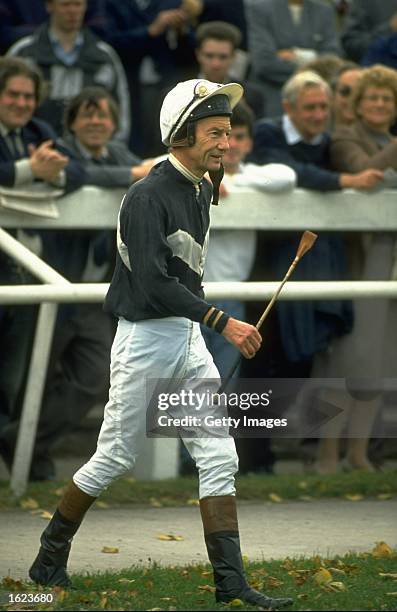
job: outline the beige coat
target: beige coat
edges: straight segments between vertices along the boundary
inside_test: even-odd
[[[319,355],[313,376],[322,377],[345,377],[380,378],[384,376],[394,377],[396,373],[397,317],[397,302],[384,298],[376,299],[354,299],[355,321],[353,331],[334,342],[332,356]],[[355,173],[371,168],[384,169],[391,167],[397,170],[397,140],[395,139],[381,149],[372,134],[361,121],[357,121],[351,126],[337,127],[332,137],[331,158],[332,167],[340,172]],[[352,280],[390,280],[393,264],[396,234],[380,232],[367,233],[355,232],[347,237],[348,273]]]
[[[383,170],[390,167],[397,170],[397,139],[394,139],[388,144],[381,149],[370,132],[361,121],[356,121],[352,126],[341,126],[336,129],[332,136],[332,140],[330,153],[332,168],[340,172],[351,173],[357,173],[369,168],[373,168]]]

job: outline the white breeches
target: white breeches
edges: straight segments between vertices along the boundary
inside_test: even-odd
[[[183,379],[197,391],[201,379],[216,379],[220,383],[218,371],[201,335],[199,324],[179,317],[132,322],[120,318],[111,353],[109,400],[105,407],[104,418],[98,439],[97,450],[90,460],[77,471],[73,478],[76,485],[87,494],[96,497],[115,479],[133,468],[146,432],[147,387],[145,379]],[[182,437],[183,442],[196,464],[199,474],[199,497],[235,495],[234,476],[238,469],[238,460],[233,437]]]

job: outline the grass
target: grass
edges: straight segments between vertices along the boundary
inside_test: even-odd
[[[365,497],[387,499],[397,496],[397,471],[366,473],[355,472],[324,476],[295,474],[275,475],[242,475],[237,478],[238,499],[255,501],[268,500],[276,501],[282,500],[301,499],[307,502],[313,499],[343,497],[358,499]],[[143,504],[155,506],[175,506],[193,503],[198,495],[197,477],[180,477],[172,480],[152,481],[139,481],[126,477],[118,480],[101,496],[100,503],[110,507],[125,504]],[[10,490],[8,481],[0,481],[0,511],[26,505],[26,499],[34,500],[26,509],[43,508],[52,509],[56,506],[66,481],[45,482],[30,483],[22,500],[16,498]]]
[[[86,574],[72,575],[74,590],[44,589],[45,594],[53,593],[55,601],[51,604],[35,604],[28,607],[21,604],[7,605],[10,594],[15,597],[19,593],[40,594],[41,589],[29,583],[23,583],[6,577],[0,585],[0,600],[4,605],[0,609],[68,610],[226,610],[232,608],[248,610],[255,609],[235,601],[227,605],[214,603],[212,573],[209,566],[163,567],[152,565],[142,568],[132,568],[116,573]],[[308,559],[288,559],[257,563],[246,563],[247,576],[251,585],[274,597],[283,596],[293,597],[294,603],[287,610],[395,610],[397,602],[397,556],[389,549],[380,553],[386,556],[377,557],[375,552],[327,559],[316,557]]]

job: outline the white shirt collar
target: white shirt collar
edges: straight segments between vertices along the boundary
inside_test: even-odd
[[[4,123],[0,122],[0,134],[3,138],[9,136],[7,135],[11,132],[14,132],[19,135],[20,135],[21,131],[21,128],[15,128],[14,130],[11,128],[7,127]]]
[[[301,134],[297,129],[287,114],[284,114],[282,118],[282,125],[283,129],[288,145],[292,145],[296,144],[300,142],[305,142],[306,144],[317,145],[321,143],[323,139],[323,134],[319,134],[310,140],[305,140]]]
[[[100,156],[96,159],[91,152],[83,145],[75,135],[73,135],[74,141],[76,146],[84,158],[88,160],[97,159],[106,159],[106,158],[108,154],[108,150],[106,146],[104,146]]]
[[[195,175],[188,169],[171,153],[170,153],[168,158],[171,164],[186,178],[194,184],[197,185],[201,182],[202,178],[203,177],[198,177]]]

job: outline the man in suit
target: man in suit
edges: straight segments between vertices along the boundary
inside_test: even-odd
[[[0,62],[0,186],[29,189],[33,183],[42,183],[66,191],[71,191],[81,186],[84,181],[84,171],[80,164],[71,158],[68,150],[56,140],[56,136],[48,124],[32,117],[41,97],[42,83],[40,73],[20,59],[2,58]],[[34,317],[34,310],[29,306],[0,307],[0,429],[15,417],[17,410],[17,402],[24,376],[32,333]],[[29,275],[10,258],[0,253],[0,282],[4,284],[22,284],[33,281]],[[31,233],[35,238],[41,249],[45,251],[44,243],[49,240],[56,241],[56,236],[47,237],[41,232]],[[2,439],[0,436],[0,452],[10,465],[10,455],[4,448]],[[21,232],[17,230],[17,237],[21,238]]]
[[[232,81],[236,81],[235,76],[231,74],[233,64],[236,54],[236,50],[241,46],[242,35],[239,29],[235,26],[229,23],[220,21],[211,21],[213,22],[204,23],[199,26],[196,31],[197,46],[196,51],[196,58],[199,65],[199,78],[203,78],[213,82],[224,83]],[[253,82],[248,80],[238,81],[244,88],[244,100],[252,110],[256,119],[261,119],[264,115],[264,96],[260,86]]]
[[[113,333],[113,326],[109,317],[98,304],[61,306],[54,338],[50,363],[37,432],[33,463],[33,479],[46,479],[55,474],[50,451],[57,440],[78,426],[85,415],[93,405],[107,381],[108,359]],[[110,140],[118,125],[118,106],[112,96],[103,88],[91,87],[85,89],[72,99],[65,113],[66,136],[62,141],[81,163],[85,171],[85,183],[107,188],[126,187],[148,173],[154,162],[148,159],[145,164],[129,151],[124,143]],[[107,279],[115,257],[114,232],[97,231],[62,232],[66,260],[74,244],[77,252],[73,262],[68,263],[65,259],[58,261],[57,254],[59,243],[50,245],[47,254],[69,279],[78,282],[82,280],[99,282]],[[10,454],[15,442],[19,422],[15,420],[5,427],[3,434]]]
[[[115,187],[127,187],[132,183],[146,176],[155,162],[154,158],[143,161],[129,150],[123,142],[112,139],[118,127],[119,112],[117,103],[108,91],[100,87],[88,87],[70,101],[65,113],[65,134],[63,140],[67,146],[83,164],[86,172],[86,183],[106,188]]]
[[[252,78],[261,84],[265,97],[266,106],[265,115],[270,118],[278,115],[282,112],[281,97],[281,90],[284,84],[293,74],[297,68],[323,54],[340,54],[340,50],[334,10],[325,3],[314,0],[249,0],[246,5],[249,40],[249,49],[251,56]]]

